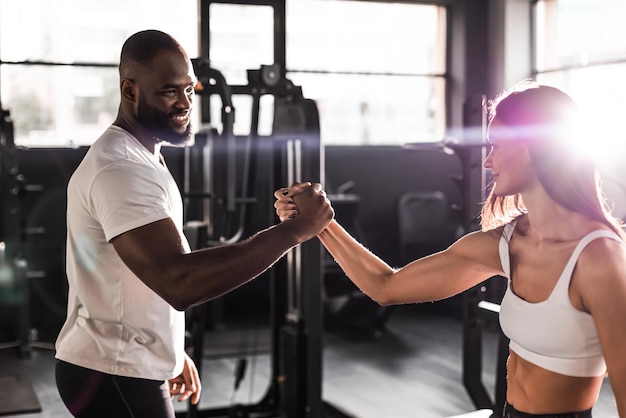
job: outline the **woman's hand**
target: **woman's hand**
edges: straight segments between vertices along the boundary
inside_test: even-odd
[[[170,393],[171,398],[178,395],[178,401],[182,402],[186,400],[191,396],[191,402],[193,405],[197,405],[199,401],[201,392],[201,384],[199,375],[196,367],[192,359],[185,352],[185,358],[183,372],[178,376],[168,381],[169,385]]]

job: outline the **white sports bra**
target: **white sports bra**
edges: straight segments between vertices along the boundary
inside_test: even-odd
[[[608,238],[622,242],[619,236],[613,232],[604,230],[593,231],[580,240],[573,252],[548,299],[538,303],[530,303],[520,298],[511,290],[509,244],[516,224],[512,223],[505,226],[499,245],[500,258],[503,270],[508,280],[508,287],[501,303],[499,322],[504,333],[510,340],[510,349],[526,360],[548,370],[565,375],[585,377],[601,376],[606,373],[606,367],[597,331],[592,316],[573,307],[568,292],[572,273],[582,250],[592,241],[599,238]]]

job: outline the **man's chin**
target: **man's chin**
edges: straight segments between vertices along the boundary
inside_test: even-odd
[[[175,131],[165,132],[161,133],[158,137],[160,141],[166,142],[173,146],[184,146],[191,142],[193,135],[189,126],[184,132],[179,133]]]
[[[163,140],[166,142],[170,145],[178,147],[182,147],[185,146],[191,142],[192,136],[193,135],[187,135],[187,136],[180,138],[173,139],[173,138]]]

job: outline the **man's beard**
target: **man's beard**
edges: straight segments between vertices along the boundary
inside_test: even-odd
[[[173,145],[185,145],[191,138],[191,124],[188,124],[186,128],[182,133],[174,130],[169,123],[171,115],[166,112],[163,112],[154,107],[147,104],[145,100],[140,98],[138,105],[137,119],[141,125],[151,132],[155,139],[165,141]]]

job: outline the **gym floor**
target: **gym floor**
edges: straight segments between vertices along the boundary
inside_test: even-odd
[[[469,412],[475,409],[461,382],[462,328],[460,320],[429,304],[396,307],[387,323],[388,332],[377,338],[358,338],[337,333],[325,333],[324,338],[323,369],[323,399],[350,417],[367,418],[394,417],[442,418]],[[200,409],[210,409],[232,405],[257,403],[267,389],[270,366],[269,335],[267,327],[252,327],[248,325],[207,332],[202,370],[203,378],[203,393]],[[61,418],[70,417],[59,398],[54,384],[53,365],[53,351],[36,347],[29,359],[14,357],[30,380],[42,408],[39,414],[6,415],[25,418]],[[483,351],[484,381],[489,391],[493,388],[497,337],[495,332],[485,330]],[[599,401],[594,410],[594,416],[601,418],[618,418],[609,382],[607,378],[603,386]],[[246,372],[237,389],[234,388],[234,370],[242,358],[246,361]],[[176,411],[185,411],[186,403],[175,404]],[[11,355],[6,349],[2,356]]]

